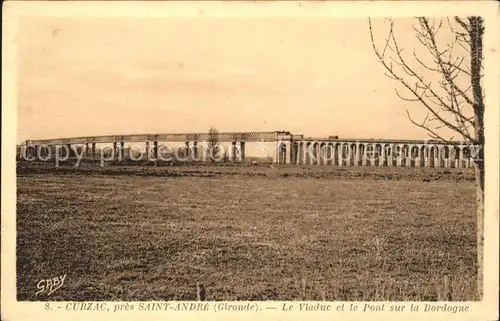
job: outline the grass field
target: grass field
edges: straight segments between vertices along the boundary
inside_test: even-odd
[[[315,179],[308,175],[274,174],[268,170],[250,169],[246,175],[220,174],[208,175],[164,176],[90,172],[83,175],[77,171],[55,172],[19,172],[17,180],[17,238],[18,300],[196,300],[196,282],[205,283],[208,300],[443,300],[443,274],[450,274],[453,300],[475,300],[475,245],[476,241],[474,183],[468,179],[459,180],[442,173],[404,175],[406,169],[392,173],[391,179],[377,179],[388,174],[350,175],[351,171]],[[67,274],[64,286],[49,297],[35,295],[38,280]]]

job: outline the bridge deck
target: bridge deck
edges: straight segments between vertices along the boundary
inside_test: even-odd
[[[325,142],[379,143],[392,144],[439,144],[443,142],[429,140],[412,140],[390,139],[366,139],[352,138],[332,137],[324,138],[305,137],[302,135],[295,135],[285,131],[275,131],[271,132],[224,132],[216,134],[217,140],[221,142],[231,142],[235,141],[248,142],[273,142],[279,140],[308,141]],[[208,141],[214,138],[208,133],[167,133],[163,134],[143,134],[92,136],[50,139],[36,140],[28,140],[26,144],[35,145],[51,145],[74,144],[101,143],[128,142],[145,142],[149,141],[170,142],[203,141]],[[461,144],[458,140],[455,144]]]
[[[162,141],[171,142],[200,141],[207,141],[214,137],[208,133],[166,133],[162,134],[145,134],[123,135],[92,136],[38,140],[29,140],[28,142],[35,145],[43,145],[74,144],[97,143],[130,142]],[[276,140],[279,135],[286,132],[226,132],[226,133],[217,133],[217,140],[222,142],[243,141],[248,142],[255,141],[255,142],[259,141],[271,142]]]

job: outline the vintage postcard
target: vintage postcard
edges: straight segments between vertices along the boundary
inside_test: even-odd
[[[2,93],[1,320],[150,320],[190,319],[195,320],[304,320],[493,320],[498,319],[499,146],[499,4],[492,1],[458,2],[68,2],[7,1],[3,6]]]

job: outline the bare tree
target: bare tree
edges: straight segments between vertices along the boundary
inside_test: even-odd
[[[220,150],[220,144],[219,133],[217,129],[213,127],[210,127],[209,130],[208,134],[209,138],[208,143],[208,149],[210,153],[209,157],[210,157],[211,161],[213,162],[219,158]]]
[[[369,20],[369,28],[373,49],[378,60],[386,71],[385,75],[396,81],[406,92],[406,96],[396,89],[396,93],[402,100],[414,102],[426,110],[427,116],[419,122],[411,117],[410,112],[406,110],[409,120],[415,125],[427,131],[431,138],[447,142],[451,141],[453,137],[448,139],[442,133],[444,128],[458,136],[467,143],[474,159],[477,193],[477,282],[478,300],[483,297],[484,206],[484,98],[482,85],[483,69],[483,47],[484,23],[481,17],[434,19],[419,16],[413,26],[416,49],[410,55],[405,55],[401,42],[395,35],[394,22],[389,19],[387,36],[380,46],[376,44],[371,20]],[[443,43],[443,36],[452,36],[452,41]]]

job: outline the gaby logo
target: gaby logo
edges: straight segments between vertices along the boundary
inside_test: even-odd
[[[49,296],[54,292],[63,286],[66,277],[66,273],[64,275],[52,278],[40,280],[37,284],[37,289],[39,289],[40,290],[35,293],[35,296],[45,294]]]

